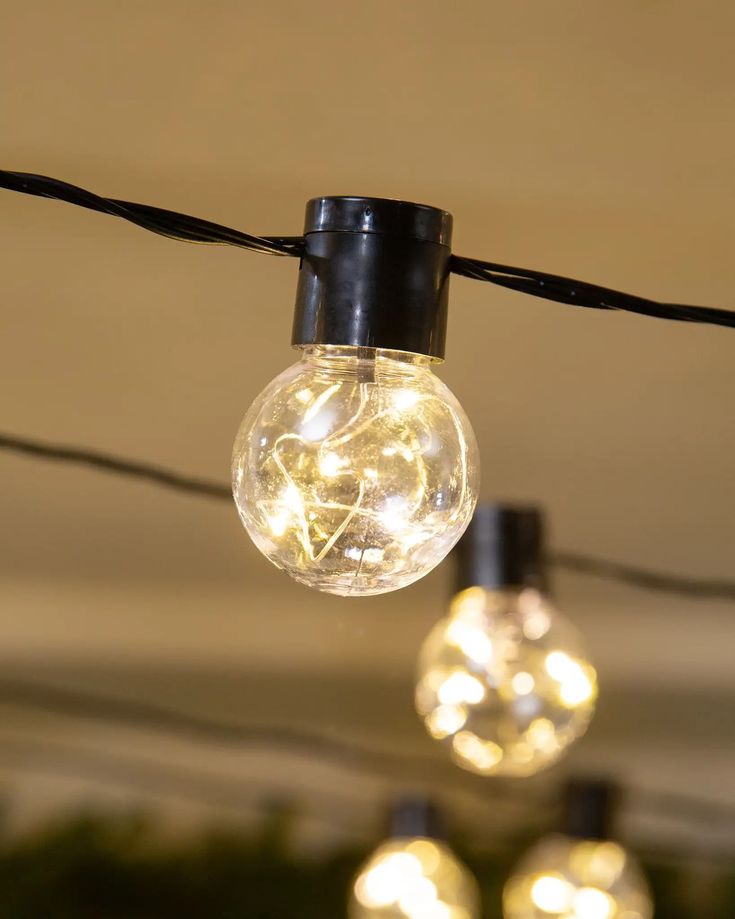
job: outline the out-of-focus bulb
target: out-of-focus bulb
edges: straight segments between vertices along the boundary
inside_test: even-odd
[[[476,882],[469,870],[451,851],[447,846],[433,839],[418,837],[394,839],[380,846],[360,869],[354,882],[349,911],[349,919],[479,919],[479,896]]]
[[[233,491],[240,518],[257,547],[271,562],[305,585],[330,593],[355,596],[376,594],[404,587],[426,574],[444,558],[466,528],[475,507],[479,482],[479,459],[475,437],[467,417],[449,390],[431,371],[431,359],[421,355],[353,347],[311,346],[304,348],[302,360],[284,371],[260,394],[244,418],[236,440],[233,457]]]
[[[593,714],[597,690],[596,672],[587,661],[577,633],[542,594],[531,588],[519,590],[492,590],[473,586],[458,593],[452,601],[450,613],[433,628],[420,651],[415,705],[430,735],[449,744],[453,759],[464,768],[483,775],[528,776],[556,762],[568,746],[585,731]]]
[[[651,919],[653,912],[652,900],[646,880],[634,859],[617,843],[605,840],[580,840],[561,835],[554,835],[541,840],[524,856],[505,886],[503,897],[504,919]]]

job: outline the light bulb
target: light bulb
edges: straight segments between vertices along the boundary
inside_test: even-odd
[[[553,835],[541,840],[523,858],[506,884],[503,895],[503,911],[505,919],[652,919],[653,907],[648,885],[634,858],[615,842],[596,839],[578,839],[562,835]]]
[[[421,837],[394,838],[380,846],[361,867],[354,882],[349,911],[349,919],[479,919],[479,896],[476,881],[467,867],[442,843],[434,839]]]
[[[466,416],[446,386],[430,372],[433,363],[443,360],[447,322],[452,216],[443,210],[403,201],[349,196],[327,196],[307,202],[291,344],[302,350],[302,360],[282,373],[262,392],[245,417],[236,440],[233,458],[233,493],[243,525],[264,555],[298,581],[321,591],[354,596],[377,594],[406,586],[426,574],[444,558],[470,521],[478,492],[479,462],[476,441]]]
[[[546,767],[558,759],[566,748],[585,731],[594,710],[597,687],[595,671],[586,659],[575,630],[536,589],[493,590],[473,586],[454,596],[449,615],[438,622],[424,643],[420,653],[415,705],[430,735],[448,744],[454,761],[466,769],[484,775],[527,776]]]
[[[257,547],[271,561],[301,583],[325,592],[355,596],[376,594],[404,587],[426,574],[444,558],[466,528],[476,504],[479,475],[478,452],[473,430],[451,391],[432,373],[430,357],[368,348],[311,346],[304,348],[302,359],[278,376],[255,401],[242,422],[233,453],[233,491],[240,518]]]

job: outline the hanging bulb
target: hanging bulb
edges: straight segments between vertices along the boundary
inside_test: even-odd
[[[544,592],[540,512],[532,509],[486,506],[478,508],[472,523],[456,552],[460,589],[452,600],[449,615],[438,622],[420,649],[415,705],[430,735],[448,745],[455,763],[481,775],[529,776],[554,763],[586,729],[593,714],[597,691],[596,673],[587,658],[576,630],[554,607]]]
[[[577,796],[577,814],[573,824],[565,827],[567,833],[551,835],[538,842],[522,859],[505,885],[503,896],[503,919],[652,919],[653,906],[648,885],[635,859],[619,844],[609,839],[607,830],[599,826],[599,807],[605,808],[608,791],[603,783],[574,783],[570,791],[572,797]],[[579,812],[579,795],[583,806],[591,810]]]
[[[302,352],[301,360],[278,376],[257,398],[242,422],[233,452],[233,495],[243,524],[261,553],[299,582],[325,592],[355,596],[376,594],[404,587],[426,574],[446,556],[471,520],[479,485],[479,456],[473,430],[456,399],[430,368],[443,357],[451,216],[436,209],[381,199],[321,198],[308,203],[305,254],[301,265],[293,342]]]
[[[447,845],[436,838],[432,829],[421,825],[422,807],[421,802],[409,801],[399,807],[394,826],[394,837],[378,847],[361,867],[354,882],[349,909],[349,919],[479,919],[479,894],[476,881],[470,871],[452,852]]]

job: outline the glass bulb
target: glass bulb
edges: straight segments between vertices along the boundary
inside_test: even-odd
[[[354,596],[376,594],[404,587],[426,574],[445,557],[468,525],[475,507],[479,482],[479,459],[475,437],[467,417],[447,387],[431,372],[429,357],[373,349],[313,346],[304,349],[302,359],[271,382],[251,406],[238,432],[233,455],[233,492],[240,518],[257,547],[271,562],[305,585],[331,593]]]
[[[380,846],[361,867],[355,880],[349,910],[349,919],[479,919],[479,894],[477,884],[469,869],[443,844],[433,839],[418,837],[394,839]]]
[[[545,597],[533,589],[498,591],[475,587],[460,592],[453,600],[449,616],[439,621],[427,638],[420,652],[415,706],[431,736],[448,744],[455,762],[466,769],[484,775],[528,776],[554,763],[574,740],[584,733],[593,714],[597,690],[596,672],[585,658],[576,630],[556,611]]]
[[[614,841],[580,840],[556,834],[541,840],[523,858],[506,884],[503,895],[503,910],[505,919],[652,919],[653,907],[650,892],[644,876],[632,856]]]

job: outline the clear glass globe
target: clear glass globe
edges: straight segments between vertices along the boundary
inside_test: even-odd
[[[419,658],[416,698],[416,708],[431,736],[448,744],[456,764],[482,775],[528,776],[554,763],[574,740],[584,733],[593,714],[597,691],[596,672],[587,661],[576,631],[537,590],[494,591],[476,587],[459,592],[453,600],[449,616],[440,620],[424,642]]]
[[[479,483],[479,457],[474,433],[465,414],[447,387],[431,371],[429,357],[370,349],[317,346],[305,348],[302,359],[273,380],[251,406],[238,432],[233,455],[233,494],[241,520],[257,547],[268,559],[299,582],[322,591],[351,596],[376,594],[404,587],[425,575],[445,557],[470,522],[476,502]]]
[[[503,895],[503,910],[505,919],[652,919],[653,905],[646,878],[631,855],[614,841],[580,840],[554,834],[541,840],[523,858],[506,884]]]
[[[467,867],[443,844],[435,840],[421,837],[394,839],[380,846],[360,869],[354,883],[349,909],[349,919],[479,919],[479,894],[476,880]]]

